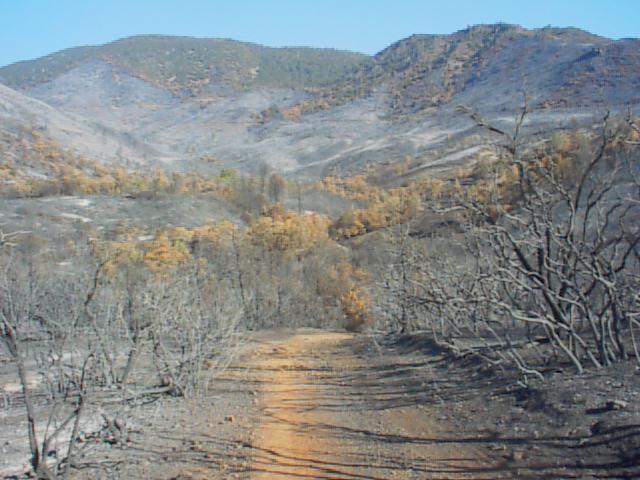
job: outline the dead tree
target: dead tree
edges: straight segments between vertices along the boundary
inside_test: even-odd
[[[114,275],[113,268],[106,272],[107,261],[78,256],[77,267],[63,272],[45,254],[20,250],[20,235],[0,233],[3,243],[0,253],[0,347],[6,350],[16,369],[26,416],[26,427],[33,473],[43,479],[66,479],[76,465],[77,450],[88,443],[78,441],[90,417],[102,417],[104,423],[98,431],[88,432],[95,441],[126,446],[128,419],[144,398],[168,394],[185,398],[205,393],[212,376],[222,368],[234,352],[241,309],[227,289],[216,283],[210,266],[202,262],[195,262],[160,278],[134,268]],[[155,360],[157,371],[141,368]],[[85,266],[95,264],[93,271]],[[148,362],[139,361],[143,355]]]
[[[88,390],[93,374],[95,351],[86,347],[81,340],[83,333],[76,328],[81,311],[79,297],[82,293],[76,280],[54,279],[29,266],[29,262],[18,262],[12,248],[18,245],[17,241],[12,245],[8,242],[3,242],[1,255],[0,288],[0,344],[4,346],[16,367],[26,414],[31,467],[38,478],[49,479],[68,478],[73,459],[80,422],[85,408]],[[36,404],[36,399],[41,399],[44,394],[47,402],[46,409]],[[0,234],[3,239],[13,238],[17,240],[19,236],[10,234]]]
[[[526,103],[511,135],[491,125],[476,114],[470,115],[477,125],[503,137],[511,163],[517,170],[517,184],[508,201],[498,195],[483,203],[469,199],[466,206],[481,222],[475,231],[478,237],[478,253],[490,262],[484,282],[489,285],[482,300],[489,305],[492,317],[536,327],[582,373],[585,361],[598,368],[628,358],[626,336],[633,333],[639,307],[634,299],[638,290],[638,249],[640,245],[638,190],[624,175],[625,162],[637,171],[637,151],[621,147],[620,129],[611,127],[608,113],[593,144],[592,153],[576,159],[569,171],[563,170],[554,157],[535,150],[524,155],[520,150],[520,131],[527,114]],[[507,202],[515,208],[504,208]]]

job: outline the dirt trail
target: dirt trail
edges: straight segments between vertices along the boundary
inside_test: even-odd
[[[379,345],[369,336],[311,330],[249,332],[228,368],[204,373],[215,374],[206,395],[190,400],[165,395],[136,407],[128,421],[130,428],[126,445],[112,445],[99,436],[89,436],[78,446],[82,461],[72,477],[77,480],[146,479],[170,480],[373,479],[553,479],[640,478],[640,415],[634,399],[639,398],[638,370],[632,361],[621,374],[619,365],[605,374],[600,371],[578,377],[564,375],[529,390],[515,389],[508,371],[495,374],[475,358],[453,356],[420,335],[378,337]],[[0,478],[23,478],[28,454],[22,407],[16,397],[0,411]],[[619,410],[603,409],[612,398],[624,400],[627,406]],[[10,380],[7,368],[0,379]]]
[[[253,453],[250,478],[254,480],[284,478],[349,479],[502,478],[500,465],[493,465],[478,448],[456,441],[456,433],[447,422],[433,417],[438,409],[418,400],[417,390],[431,388],[414,371],[424,372],[424,364],[416,365],[415,358],[380,354],[372,340],[344,333],[302,332],[281,340],[267,342],[259,348],[250,368],[263,387],[259,403],[261,418],[252,440]]]

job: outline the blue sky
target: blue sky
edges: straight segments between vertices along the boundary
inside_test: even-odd
[[[104,43],[130,35],[150,33],[230,38],[275,46],[285,45],[328,47],[358,51],[372,54],[400,39],[415,33],[449,33],[477,23],[507,22],[520,24],[530,28],[548,25],[559,26],[576,26],[611,38],[640,37],[640,0],[391,0],[113,0],[0,0],[0,65],[37,57],[72,46]]]

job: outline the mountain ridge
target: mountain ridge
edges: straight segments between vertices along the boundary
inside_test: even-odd
[[[589,82],[598,82],[612,90],[624,92],[623,98],[612,96],[603,101],[618,104],[630,100],[636,103],[640,98],[633,97],[633,92],[640,90],[640,39],[613,40],[578,29],[547,28],[530,30],[516,25],[504,24],[475,25],[449,35],[416,34],[395,42],[362,64],[353,77],[323,93],[319,104],[341,104],[355,97],[368,95],[383,83],[390,91],[390,109],[396,113],[406,114],[442,105],[461,95],[465,97],[465,91],[484,82],[491,84],[492,90],[504,89],[506,83],[519,82],[518,90],[528,90],[537,107],[552,106],[579,106],[582,95],[589,95],[587,103],[595,102],[599,93],[589,88]],[[466,103],[482,103],[492,92],[485,92],[473,99],[457,99]],[[515,98],[513,87],[508,96]],[[579,61],[585,61],[587,73]]]
[[[577,29],[544,28],[532,31],[512,24],[475,25],[450,35],[417,34],[398,41],[373,56],[302,47],[281,49],[221,39],[214,40],[156,35],[127,38],[99,47],[81,47],[0,69],[0,79],[22,95],[40,100],[62,115],[44,133],[61,144],[101,162],[169,167],[173,170],[212,173],[227,167],[256,172],[263,163],[278,171],[303,178],[357,174],[374,168],[411,159],[411,171],[428,172],[477,160],[478,146],[488,141],[473,130],[473,122],[456,112],[457,105],[469,105],[504,128],[523,103],[522,91],[526,91],[531,111],[530,126],[546,131],[594,122],[607,109],[640,108],[640,39],[611,40]],[[30,116],[0,126],[9,138],[16,138],[15,130],[33,130],[37,110]],[[15,105],[21,97],[0,89],[0,97],[9,95]],[[4,155],[18,159],[17,148]],[[65,132],[79,132],[76,139]],[[95,153],[84,146],[95,145]]]
[[[268,86],[278,85],[302,88],[313,88],[335,80],[335,78],[345,74],[367,57],[363,54],[339,50],[308,47],[268,47],[253,43],[226,39],[160,35],[155,34],[126,37],[102,45],[74,47],[60,51],[32,60],[22,61],[0,68],[0,81],[13,88],[33,87],[51,80],[88,61],[101,60],[128,71],[138,77],[171,90],[191,89],[198,90],[210,83],[217,81],[227,82],[237,87]]]

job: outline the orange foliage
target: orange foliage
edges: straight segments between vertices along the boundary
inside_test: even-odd
[[[223,222],[215,225],[207,225],[191,229],[181,227],[161,232],[151,241],[138,240],[141,236],[142,231],[134,230],[123,232],[124,240],[111,242],[93,242],[93,254],[104,261],[106,273],[113,274],[129,265],[144,266],[150,271],[158,275],[164,274],[192,259],[191,249],[195,241],[205,241],[217,246],[230,245],[236,226],[228,222]]]
[[[347,211],[332,224],[331,228],[332,236],[340,238],[348,238],[360,235],[411,220],[420,210],[420,199],[418,194],[407,189],[392,189],[385,193],[381,200],[374,202],[367,208]]]
[[[112,242],[98,242],[94,240],[91,245],[94,256],[105,262],[104,269],[107,275],[113,276],[121,269],[129,265],[138,265],[142,263],[143,253],[138,244],[132,241]]]
[[[289,252],[298,254],[320,245],[328,241],[328,234],[329,220],[325,217],[317,214],[301,215],[290,212],[283,215],[277,214],[273,217],[268,216],[262,217],[255,221],[246,234],[249,242],[271,251]]]
[[[348,199],[362,201],[374,201],[379,200],[384,191],[380,188],[369,185],[364,176],[359,175],[353,177],[347,178],[327,177],[317,184],[313,185],[315,189],[326,192]]]
[[[127,170],[121,167],[112,167],[82,158],[64,150],[54,142],[47,140],[38,132],[33,131],[33,147],[25,150],[24,163],[48,175],[48,179],[35,179],[14,166],[0,166],[0,178],[11,176],[11,191],[17,196],[26,197],[56,194],[116,195],[124,193],[136,194],[146,192],[155,194],[162,193],[188,194],[197,193],[211,193],[219,198],[228,200],[233,197],[233,188],[228,184],[236,177],[228,170],[224,172],[224,176],[204,178],[200,175],[173,173],[169,176],[162,169],[147,173]]]
[[[371,324],[373,320],[371,312],[371,301],[369,296],[365,289],[366,284],[369,282],[369,275],[365,272],[356,268],[351,264],[347,262],[342,262],[338,264],[330,267],[326,280],[326,284],[319,285],[321,295],[328,299],[338,298],[340,303],[341,308],[346,320],[345,327],[349,330],[354,331],[358,331]]]
[[[360,331],[372,324],[371,307],[371,301],[369,295],[362,289],[354,287],[345,294],[341,296],[341,306],[347,321],[345,327],[350,331]]]
[[[144,263],[151,272],[158,274],[162,274],[191,259],[191,255],[185,242],[179,239],[170,240],[166,234],[160,234],[155,240],[144,245],[145,252],[143,257]]]

